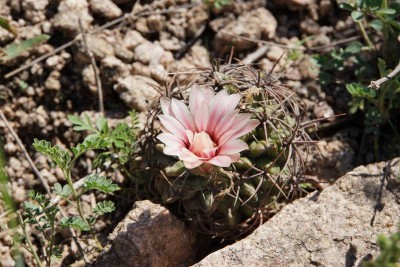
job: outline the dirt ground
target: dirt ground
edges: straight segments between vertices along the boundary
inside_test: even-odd
[[[219,58],[225,60],[232,56],[235,62],[244,62],[269,73],[295,93],[307,106],[307,120],[325,119],[347,112],[349,97],[342,82],[321,86],[318,77],[319,71],[312,61],[312,55],[325,53],[359,38],[359,34],[348,12],[338,9],[341,0],[258,0],[248,1],[232,0],[230,4],[221,8],[212,8],[201,1],[179,0],[140,1],[126,0],[0,0],[0,16],[9,19],[16,25],[20,34],[16,37],[0,28],[0,48],[12,42],[26,39],[42,34],[50,34],[50,39],[11,60],[0,63],[0,109],[11,127],[16,133],[40,172],[50,186],[57,182],[65,182],[61,169],[54,167],[49,159],[34,150],[32,146],[34,138],[47,140],[63,147],[71,147],[83,139],[84,135],[73,131],[66,115],[87,113],[91,117],[99,116],[98,86],[91,62],[91,55],[99,70],[106,117],[114,124],[121,121],[129,121],[128,111],[134,109],[145,114],[149,101],[158,94],[151,85],[162,85],[177,72],[189,71],[197,67],[211,67],[214,59]],[[355,165],[361,127],[346,115],[316,122],[309,132],[313,138],[322,141],[317,145],[320,151],[311,158],[307,175],[310,180],[324,187]],[[8,128],[4,120],[0,120],[0,140],[4,147],[10,192],[17,207],[21,207],[30,189],[44,192],[42,185],[33,171],[23,151]],[[133,199],[127,194],[115,198],[117,210],[97,223],[95,229],[100,241],[105,245],[107,235],[131,207]],[[79,259],[78,249],[67,232],[61,232],[58,237],[63,245],[63,258],[58,264],[66,266]],[[11,255],[12,239],[8,231],[0,231],[0,250],[1,266],[15,266]],[[93,154],[87,153],[80,161],[73,174],[77,177],[92,172]],[[119,170],[108,173],[115,182],[128,188],[129,183]],[[89,255],[96,255],[92,250],[93,240],[82,236],[85,252]],[[84,201],[84,205],[90,207],[92,201],[104,198],[103,194],[90,194]],[[25,253],[26,262],[33,267],[32,258],[29,253]],[[88,47],[79,38],[84,30]],[[32,240],[38,245],[38,237],[32,229]],[[0,214],[5,214],[5,207],[0,204]],[[71,209],[65,212],[72,214],[77,211]]]

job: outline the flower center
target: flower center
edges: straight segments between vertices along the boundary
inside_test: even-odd
[[[210,150],[216,147],[216,145],[212,140],[208,134],[206,132],[202,131],[203,132],[195,133],[195,134],[192,142],[189,149],[191,152],[200,157],[207,157],[207,150]]]

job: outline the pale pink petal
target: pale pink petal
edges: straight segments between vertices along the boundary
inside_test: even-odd
[[[238,130],[243,128],[249,121],[251,117],[251,114],[250,114],[244,113],[246,114],[238,114],[236,117],[229,130],[225,132],[221,135],[221,132],[220,134],[215,136],[215,139],[218,140],[218,145],[220,146],[226,142],[227,140],[232,139],[231,136],[238,131]]]
[[[184,165],[187,169],[193,169],[199,166],[203,163],[205,163],[201,160],[200,160],[193,162],[183,161]]]
[[[216,152],[218,148],[219,147],[215,147],[215,148],[204,149],[202,154],[203,154],[205,158],[212,158],[216,156]]]
[[[184,127],[189,130],[194,131],[196,130],[194,124],[191,113],[190,112],[187,106],[182,102],[178,100],[174,99],[172,99],[170,106],[171,106],[172,112],[175,118],[179,120]]]
[[[160,100],[160,104],[162,111],[164,115],[171,115],[170,112],[171,107],[170,109],[171,100],[169,98],[165,97],[161,97]]]
[[[158,135],[157,138],[158,139],[162,142],[167,146],[176,147],[185,147],[185,143],[180,139],[174,135],[169,133],[162,133]]]
[[[240,137],[250,132],[256,128],[260,123],[261,122],[255,119],[251,119],[242,129],[240,129],[235,133],[231,136],[231,139],[235,139]]]
[[[206,131],[208,123],[209,117],[208,105],[204,101],[201,101],[194,115],[196,127],[199,132],[204,131]]]
[[[167,155],[175,156],[179,156],[181,152],[182,147],[177,147],[165,146],[163,150],[163,153]]]
[[[228,113],[222,118],[220,122],[216,127],[214,134],[215,139],[216,139],[228,130],[230,129],[234,122],[237,115],[238,115],[239,111],[237,110],[233,110],[232,112]]]
[[[189,150],[186,148],[182,148],[180,152],[179,159],[183,161],[194,162],[199,160],[203,158],[201,158],[197,156]]]
[[[242,97],[238,94],[227,95],[227,91],[223,90],[217,94],[213,100],[210,105],[209,117],[210,117],[207,130],[212,136],[215,133],[217,125],[221,124],[221,119],[225,116],[230,113],[235,109],[239,102]]]
[[[215,157],[209,160],[208,159],[208,163],[210,163],[217,166],[222,167],[229,167],[232,162],[230,157],[229,156],[219,155]]]
[[[218,154],[227,155],[238,153],[244,150],[248,149],[248,144],[243,141],[239,139],[232,139],[228,141],[221,146],[218,152]]]
[[[189,107],[191,112],[193,116],[193,118],[197,111],[197,110],[200,105],[202,101],[209,104],[214,96],[215,95],[211,87],[199,87],[198,85],[194,85],[191,89],[189,97]]]
[[[236,162],[240,160],[240,153],[235,153],[237,154],[226,155],[229,156],[231,159],[232,163]]]
[[[191,130],[186,130],[187,138],[188,136],[189,144],[191,144],[193,142],[194,134]]]
[[[188,140],[187,134],[185,129],[180,122],[176,119],[170,116],[166,115],[160,115],[158,116],[162,125],[168,132],[173,134],[177,136],[178,138],[182,140],[187,144],[189,143]]]

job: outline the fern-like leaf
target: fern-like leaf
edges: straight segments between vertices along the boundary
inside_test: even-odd
[[[60,168],[64,170],[68,168],[71,162],[71,158],[67,152],[58,146],[52,146],[50,142],[43,140],[34,139],[33,147],[38,151],[51,158]]]
[[[97,203],[94,209],[93,210],[94,213],[98,215],[102,215],[106,213],[110,213],[114,211],[115,209],[115,204],[111,201],[106,201],[108,200]]]
[[[82,219],[79,217],[70,217],[66,218],[62,218],[60,222],[60,227],[62,228],[66,228],[70,227],[78,230],[85,231],[89,231],[90,229],[90,225]]]
[[[89,150],[105,149],[109,147],[110,146],[110,142],[106,140],[99,138],[95,138],[97,139],[89,140],[85,140],[81,143],[76,146],[77,147],[72,147],[71,149],[75,157],[76,158],[80,156]]]
[[[119,189],[118,185],[113,183],[114,182],[110,179],[105,178],[107,177],[96,175],[98,174],[93,174],[84,178],[85,180],[83,187],[87,190],[99,190],[105,193],[110,193],[115,191]]]

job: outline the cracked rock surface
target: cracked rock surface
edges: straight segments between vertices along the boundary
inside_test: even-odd
[[[395,232],[399,221],[400,203],[400,158],[389,161],[358,167],[340,178],[336,183],[320,193],[316,192],[285,207],[275,216],[246,238],[236,243],[209,255],[195,266],[324,266],[361,266],[363,261],[368,260],[377,255],[379,251],[376,241],[379,233],[387,234]]]

